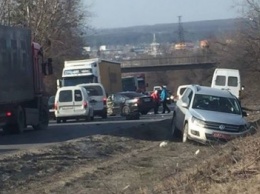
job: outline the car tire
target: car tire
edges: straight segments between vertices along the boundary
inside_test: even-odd
[[[178,130],[175,123],[176,123],[176,117],[174,114],[171,122],[171,137],[175,137],[177,133],[177,129]]]
[[[61,123],[61,119],[60,118],[56,118],[56,121],[57,123]]]
[[[183,132],[182,135],[182,142],[184,143],[188,142],[188,124],[187,122],[184,126]]]
[[[148,111],[141,111],[142,116],[143,115],[147,115],[148,113]]]
[[[122,111],[122,115],[129,115],[130,113],[130,108],[127,106],[125,106],[123,107],[121,113]]]

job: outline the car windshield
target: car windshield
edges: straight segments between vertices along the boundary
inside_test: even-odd
[[[121,95],[125,97],[130,99],[138,97],[143,97],[144,95],[140,93],[128,92],[130,93],[121,93]]]
[[[64,77],[63,84],[65,86],[75,86],[79,84],[88,83],[92,83],[93,81],[93,76],[80,76],[76,77]]]
[[[196,94],[194,98],[192,108],[195,109],[200,109],[204,110],[220,112],[227,113],[236,114],[240,115],[241,113],[241,109],[239,103],[236,99],[232,98],[223,97],[208,95],[200,94]]]

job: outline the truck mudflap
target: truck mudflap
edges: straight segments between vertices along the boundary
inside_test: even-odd
[[[38,116],[39,114],[38,121],[40,121],[36,124],[31,126],[36,130],[43,130],[47,128],[49,124],[49,115],[48,102],[47,98],[42,98],[39,105],[39,112]]]

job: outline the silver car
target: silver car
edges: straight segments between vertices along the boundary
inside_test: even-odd
[[[217,140],[223,140],[227,141],[236,137],[245,135],[245,134],[249,133],[251,128],[249,124],[245,119],[246,113],[242,111],[240,104],[237,98],[228,91],[203,86],[195,85],[189,85],[186,89],[182,96],[176,103],[173,115],[171,126],[172,136],[180,136],[183,142],[186,142],[188,139],[197,141],[203,143],[205,143]]]

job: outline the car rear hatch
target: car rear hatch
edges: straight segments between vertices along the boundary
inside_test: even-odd
[[[85,88],[88,92],[89,98],[90,98],[90,102],[95,112],[96,109],[97,110],[103,110],[106,105],[106,98],[104,96],[102,88],[100,86],[96,85],[97,86],[84,86]]]

